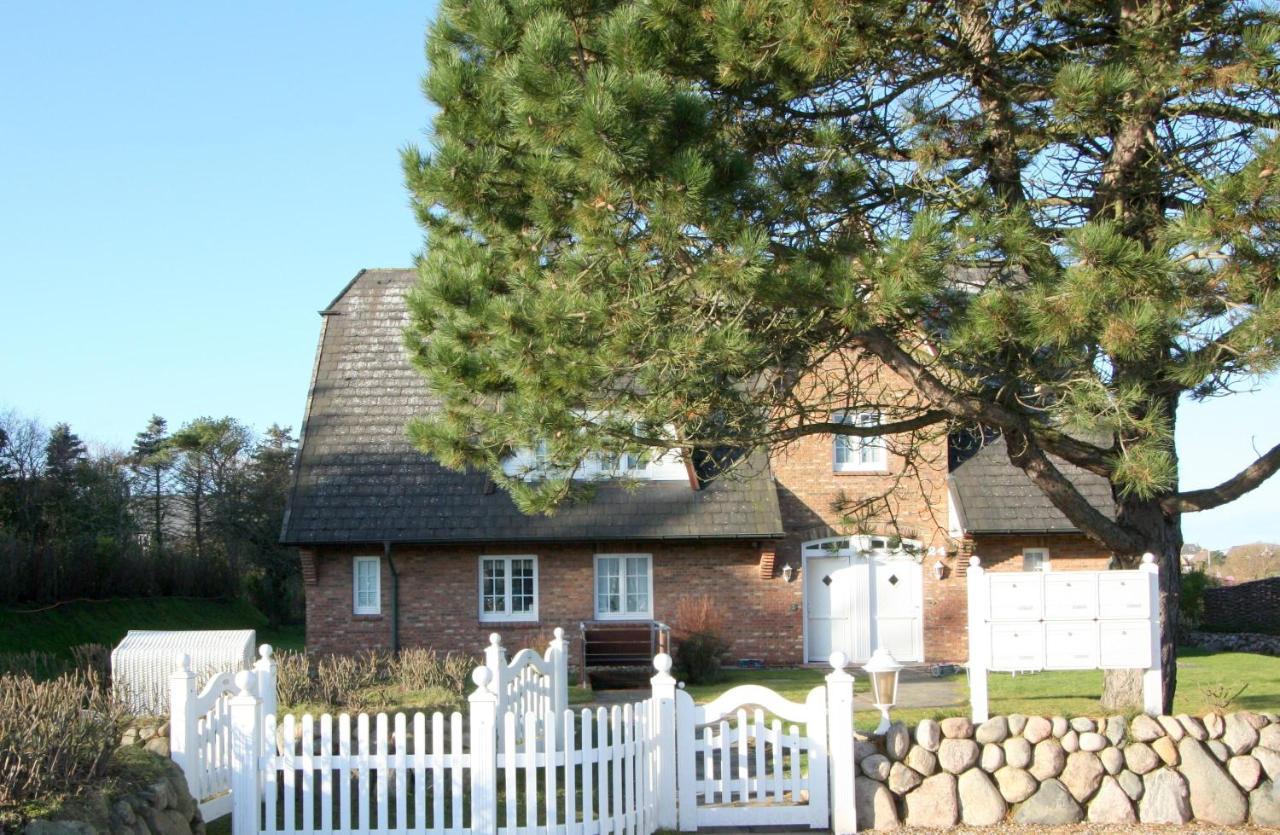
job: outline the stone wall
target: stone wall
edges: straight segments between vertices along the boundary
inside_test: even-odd
[[[166,758],[144,750],[139,746],[128,759],[129,772],[122,780],[139,784],[109,795],[103,791],[92,792],[76,799],[50,817],[31,820],[21,830],[24,835],[205,835],[205,825],[196,802],[191,796],[184,776],[178,766]]]
[[[1256,633],[1237,633],[1191,632],[1188,637],[1188,644],[1215,652],[1245,652],[1276,656],[1280,656],[1280,635],[1275,635]]]
[[[1206,629],[1222,632],[1255,632],[1280,633],[1280,576],[1229,586],[1206,588],[1204,596],[1204,611],[1202,622]]]
[[[859,829],[890,829],[903,825],[932,828],[995,825],[1008,819],[1022,825],[1111,824],[1184,824],[1192,821],[1217,826],[1241,825],[1280,826],[1280,720],[1275,715],[1243,712],[1205,716],[1085,718],[998,716],[976,726],[965,718],[922,721],[913,731],[896,722],[885,736],[858,740],[857,812]]]

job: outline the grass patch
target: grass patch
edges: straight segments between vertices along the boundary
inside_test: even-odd
[[[282,649],[302,649],[304,632],[300,625],[275,630],[269,629],[265,617],[247,602],[206,599],[156,597],[152,598],[77,601],[37,610],[0,609],[0,653],[39,651],[70,658],[70,648],[79,644],[94,643],[115,647],[129,629],[179,630],[256,629],[258,643],[268,642]]]

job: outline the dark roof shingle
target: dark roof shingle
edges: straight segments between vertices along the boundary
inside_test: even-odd
[[[987,444],[971,458],[952,471],[950,478],[966,533],[1072,533],[1078,530],[1032,481],[1028,475],[1009,461],[1004,438],[999,438]],[[1051,456],[1054,463],[1092,505],[1110,518],[1114,518],[1114,505],[1110,485],[1103,477]]]
[[[285,544],[542,541],[777,538],[783,534],[776,492],[764,455],[753,456],[732,474],[694,492],[686,482],[647,482],[636,485],[600,484],[592,501],[566,506],[553,516],[523,516],[504,491],[490,489],[486,474],[448,470],[410,446],[404,431],[409,419],[439,406],[403,348],[402,332],[410,320],[404,298],[415,278],[412,270],[363,270],[326,310],[303,430],[303,436],[281,538]]]

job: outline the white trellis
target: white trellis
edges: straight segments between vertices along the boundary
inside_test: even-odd
[[[212,820],[231,812],[231,738],[230,705],[232,698],[238,691],[233,674],[226,671],[215,676],[197,693],[198,676],[192,669],[191,656],[179,652],[176,670],[169,675],[170,737],[171,758],[184,771],[192,797],[196,799],[205,820]],[[254,665],[260,716],[265,717],[276,712],[275,665],[270,646],[264,644],[259,650],[260,658]]]

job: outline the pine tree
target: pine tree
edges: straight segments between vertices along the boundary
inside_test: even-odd
[[[438,108],[430,151],[405,150],[406,175],[427,240],[407,339],[442,409],[410,426],[414,442],[449,466],[485,468],[528,510],[545,510],[572,493],[566,475],[596,450],[775,444],[809,433],[890,434],[955,431],[1003,434],[1010,457],[1075,525],[1131,566],[1147,550],[1161,558],[1166,700],[1173,698],[1180,516],[1230,502],[1280,469],[1280,444],[1219,486],[1181,491],[1173,429],[1182,402],[1234,392],[1274,371],[1280,358],[1280,295],[1275,264],[1280,235],[1279,17],[1271,4],[1243,2],[1028,2],[965,0],[814,3],[809,0],[605,0],[591,3],[445,0],[428,37],[425,93]],[[884,418],[880,427],[837,425],[798,396],[794,384],[830,356],[862,356],[910,380],[915,393],[886,405],[865,382],[865,363],[854,362],[838,395],[850,410],[874,406]],[[542,443],[560,475],[534,485],[504,477],[501,461],[512,449]],[[1113,486],[1115,518],[1085,501],[1050,455],[1101,475]]]
[[[154,554],[163,553],[163,539],[167,477],[174,464],[174,452],[167,428],[167,421],[159,415],[152,415],[146,428],[135,436],[130,458],[130,466],[139,483],[150,494],[151,514],[151,546]]]

